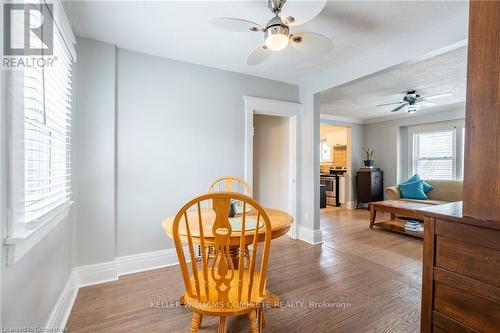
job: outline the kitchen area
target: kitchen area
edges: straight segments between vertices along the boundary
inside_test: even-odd
[[[346,203],[345,195],[346,191],[346,177],[350,163],[348,141],[348,134],[349,128],[325,124],[321,124],[320,129],[320,208],[345,207]]]

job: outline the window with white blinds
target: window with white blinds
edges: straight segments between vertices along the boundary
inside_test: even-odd
[[[66,49],[65,41],[58,29],[54,29],[53,38],[53,55],[55,59],[53,66],[39,67],[27,67],[23,69],[24,132],[23,138],[24,160],[24,192],[22,196],[24,201],[24,211],[19,216],[18,222],[25,224],[26,229],[32,229],[38,226],[44,217],[51,212],[69,202],[71,193],[70,177],[71,173],[70,150],[71,118],[71,56]]]
[[[413,173],[417,174],[424,179],[456,179],[456,132],[454,128],[448,130],[432,131],[413,134]]]

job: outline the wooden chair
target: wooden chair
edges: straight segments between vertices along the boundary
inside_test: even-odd
[[[215,180],[210,186],[208,192],[216,192],[220,191],[233,192],[244,194],[248,196],[253,197],[253,192],[251,186],[242,179],[238,177],[234,176],[225,176]]]
[[[253,197],[253,192],[251,186],[241,178],[236,176],[225,176],[216,179],[209,187],[208,192],[217,192],[221,191],[230,192],[234,192],[244,194]],[[237,212],[239,212],[243,209],[242,202],[238,201],[236,205]],[[213,247],[208,249],[209,256],[213,255]],[[249,254],[247,246],[243,249],[244,254]],[[250,259],[248,257],[246,259]]]
[[[235,192],[216,192],[206,194],[193,199],[180,209],[173,222],[173,238],[180,264],[182,275],[186,290],[183,297],[186,305],[193,311],[193,315],[190,332],[197,332],[201,325],[202,315],[219,316],[219,333],[225,333],[227,329],[227,317],[248,314],[252,333],[261,332],[265,321],[262,305],[266,298],[266,270],[270,248],[271,234],[271,224],[268,216],[262,207],[252,198]],[[252,207],[252,214],[243,209],[240,222],[240,231],[233,231],[228,216],[231,200],[241,201],[246,209],[247,204]],[[246,261],[242,252],[238,255],[238,264],[236,269],[230,254],[230,247],[238,246],[244,249],[246,244],[251,244],[250,260]],[[214,213],[210,222],[202,213],[202,204],[211,200]],[[196,260],[194,249],[195,242],[201,244],[201,261]],[[214,256],[210,259],[206,251],[209,246],[214,246]],[[261,247],[258,246],[259,230],[264,240]],[[183,253],[186,245],[189,250],[189,258]],[[259,261],[261,268],[255,269]]]

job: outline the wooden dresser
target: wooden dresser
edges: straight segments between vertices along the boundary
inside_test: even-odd
[[[424,214],[424,253],[423,260],[421,333],[434,332],[438,333],[447,332],[500,332],[500,222],[481,220],[462,216],[462,202],[456,202],[422,209],[417,212]]]
[[[360,168],[357,173],[356,176],[357,206],[355,207],[358,208],[360,203],[368,203],[383,200],[383,172],[378,168]]]
[[[498,158],[500,150],[500,89],[500,1],[469,1],[469,18],[465,144],[464,163],[463,208],[461,202],[442,205],[417,210],[424,215],[424,245],[423,262],[421,331],[438,333],[449,332],[500,332],[500,159]]]

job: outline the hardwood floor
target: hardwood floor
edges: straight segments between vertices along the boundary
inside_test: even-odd
[[[328,208],[321,211],[321,221],[324,243],[316,246],[290,239],[286,236],[272,241],[268,278],[268,288],[280,296],[281,300],[288,303],[281,309],[266,309],[267,323],[266,332],[418,332],[420,319],[420,295],[422,240],[382,230],[368,228],[369,214],[367,210],[351,210]],[[123,276],[117,281],[80,289],[68,323],[69,332],[187,332],[191,321],[191,311],[175,304],[183,289],[179,267],[169,267],[150,271]],[[249,327],[247,316],[228,319],[228,332],[247,332]],[[217,318],[204,317],[200,332],[216,332]],[[310,302],[325,303],[330,307],[310,306]],[[381,215],[379,219],[388,218]]]

